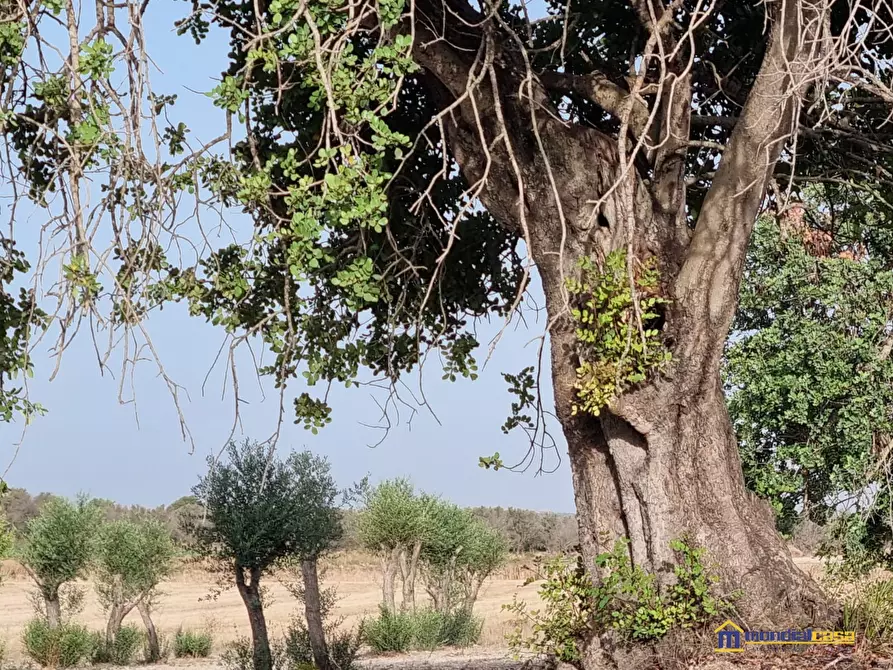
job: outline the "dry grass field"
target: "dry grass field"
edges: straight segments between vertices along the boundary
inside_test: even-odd
[[[417,653],[401,659],[390,658],[370,659],[365,662],[370,669],[381,670],[410,667],[414,670],[431,667],[480,670],[505,666],[505,635],[513,626],[510,616],[500,608],[516,595],[529,603],[537,602],[537,584],[523,585],[530,573],[531,557],[514,559],[484,585],[475,612],[485,620],[480,647],[460,652],[446,650],[432,654]],[[162,633],[171,638],[179,627],[186,629],[211,629],[214,637],[214,656],[219,656],[227,642],[250,633],[243,603],[234,589],[224,592],[216,600],[207,598],[215,583],[215,577],[193,565],[185,565],[162,586],[163,594],[155,620]],[[340,598],[336,614],[345,617],[346,626],[356,626],[364,616],[376,612],[380,594],[378,564],[372,556],[351,552],[330,557],[324,564],[323,585],[337,587]],[[11,561],[3,565],[3,582],[0,588],[0,638],[6,642],[7,659],[13,662],[24,660],[21,638],[23,626],[33,615],[29,594],[34,587],[21,567]],[[267,578],[270,600],[266,610],[271,634],[278,637],[282,634],[298,605],[275,575]],[[86,597],[84,610],[76,617],[79,622],[95,630],[103,629],[106,621],[90,582],[83,582]],[[201,670],[220,667],[218,661],[176,661],[173,666]],[[815,559],[799,557],[794,560],[809,572],[821,567]],[[134,611],[127,619],[140,626],[139,617]],[[169,666],[154,666],[161,670]]]
[[[211,628],[217,654],[227,642],[250,633],[244,605],[234,588],[222,593],[216,600],[207,598],[215,584],[215,576],[194,566],[186,565],[161,586],[163,593],[155,620],[162,633],[171,637],[179,627],[186,629]],[[356,626],[365,614],[375,614],[381,595],[377,562],[373,557],[353,552],[330,557],[324,564],[324,587],[336,586],[339,596],[337,615],[345,617],[345,626]],[[504,635],[512,626],[507,614],[501,611],[501,606],[511,601],[515,593],[529,602],[536,600],[536,585],[522,586],[529,573],[523,560],[512,561],[484,585],[475,612],[485,620],[482,645],[492,648],[504,646]],[[15,660],[23,658],[21,632],[25,624],[33,615],[29,594],[34,585],[19,565],[7,561],[3,567],[3,582],[0,588],[0,638],[6,641],[8,658]],[[275,575],[265,578],[269,591],[269,604],[265,610],[272,635],[281,635],[299,606]],[[82,582],[86,594],[84,610],[76,617],[78,622],[97,630],[104,629],[106,619],[90,582]],[[139,615],[133,611],[126,620],[141,626]]]

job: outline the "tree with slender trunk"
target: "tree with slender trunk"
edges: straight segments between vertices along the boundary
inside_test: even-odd
[[[65,237],[57,311],[61,352],[83,319],[124,331],[123,343],[145,335],[144,317],[165,302],[186,300],[191,312],[225,328],[237,347],[262,340],[276,359],[260,371],[274,377],[284,408],[287,383],[300,375],[309,386],[294,399],[295,419],[314,432],[331,422],[330,385],[356,383],[362,367],[387,382],[394,396],[385,403],[388,422],[404,398],[402,377],[439,358],[445,380],[477,377],[478,320],[523,318],[526,292],[545,298],[539,353],[523,371],[505,375],[516,401],[504,428],[524,431],[532,449],[551,448],[554,426],[540,393],[542,374],[551,375],[555,415],[567,443],[583,554],[595,577],[594,558],[625,536],[633,565],[658,575],[662,587],[672,578],[670,541],[685,536],[710,550],[725,589],[744,593],[737,606],[750,624],[784,626],[827,616],[830,607],[817,586],[792,563],[768,506],[747,492],[719,375],[719,360],[735,311],[745,254],[757,215],[764,207],[782,211],[811,184],[834,185],[822,206],[831,211],[844,191],[880,193],[878,227],[889,217],[893,148],[887,122],[893,101],[889,66],[893,17],[887,3],[852,0],[614,0],[548,1],[537,12],[519,4],[452,0],[275,0],[195,0],[177,30],[201,42],[214,24],[229,32],[230,50],[211,98],[223,116],[221,137],[191,144],[187,127],[174,121],[171,96],[150,95],[141,17],[151,3],[134,6],[125,27],[110,8],[98,8],[95,29],[76,25],[74,0],[61,1],[62,12],[19,1],[10,10],[1,54],[5,174],[26,184],[15,193],[50,209],[48,232]],[[175,224],[190,193],[200,208],[236,206],[253,216],[253,233],[211,252],[204,229],[196,234],[197,261],[165,255],[182,232]],[[241,139],[227,156],[207,152],[239,122]],[[609,663],[594,633],[586,666]],[[63,56],[59,67],[35,58],[49,43]],[[61,20],[70,39],[53,45]],[[176,402],[178,388],[158,364]],[[502,467],[499,456],[482,459],[482,465]]]
[[[169,533],[162,523],[155,521],[136,522],[125,520],[120,520],[101,525],[98,535],[94,583],[101,604],[106,608],[109,618],[106,630],[107,643],[112,644],[121,628],[124,618],[155,591],[162,580],[169,575],[173,565],[174,547]],[[148,613],[147,608],[142,615],[145,623]]]
[[[301,570],[304,588],[305,615],[312,654],[316,667],[320,670],[327,670],[331,667],[325,635],[323,610],[319,582],[317,557],[304,558],[301,562]]]
[[[137,604],[137,609],[146,629],[147,645],[147,662],[154,662],[161,659],[162,653],[158,632],[152,617],[152,613],[156,605],[157,595],[157,591],[151,591],[143,596]]]
[[[96,533],[102,516],[99,508],[82,496],[73,503],[62,498],[54,497],[43,506],[38,516],[28,523],[19,559],[34,581],[43,602],[44,614],[50,627],[57,628],[63,620],[61,590],[64,585],[84,576],[94,554]]]
[[[418,494],[407,479],[395,479],[382,482],[364,494],[363,506],[358,517],[359,537],[364,546],[379,556],[382,568],[382,604],[392,612],[397,610],[396,599],[396,585],[398,573],[402,578],[402,609],[415,609],[415,584],[420,554],[432,528],[429,515],[432,500],[427,496]]]
[[[291,560],[313,561],[337,540],[341,533],[340,518],[335,502],[338,491],[329,473],[329,463],[307,452],[290,454],[285,460],[277,458],[270,446],[246,440],[242,443],[231,442],[226,449],[226,460],[221,463],[209,457],[209,471],[192,490],[207,510],[207,520],[193,529],[199,552],[219,565],[224,583],[235,584],[247,611],[253,639],[253,662],[255,670],[272,670],[272,658],[264,608],[261,578],[270,570]],[[308,570],[310,581],[304,588],[317,589],[306,601],[314,657],[327,668],[327,653],[321,619],[310,612],[312,602],[320,602],[315,570]]]

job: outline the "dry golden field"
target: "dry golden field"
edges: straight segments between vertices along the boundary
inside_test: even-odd
[[[193,565],[185,565],[169,580],[162,585],[163,594],[155,620],[162,634],[171,635],[180,627],[187,629],[212,628],[216,655],[226,642],[249,634],[248,620],[241,600],[234,588],[223,593],[215,600],[207,598],[215,583],[215,576]],[[325,587],[336,586],[339,596],[337,614],[345,617],[347,626],[356,626],[364,615],[375,613],[381,596],[377,561],[372,557],[355,551],[334,556],[325,561],[323,579]],[[536,601],[536,585],[522,586],[529,573],[522,559],[512,561],[484,585],[475,612],[485,620],[482,645],[492,648],[504,646],[504,635],[511,627],[508,615],[501,611],[501,606],[511,601],[515,593],[529,602]],[[0,588],[0,637],[6,641],[8,659],[22,659],[21,630],[34,613],[28,596],[34,586],[22,568],[11,561],[3,565],[3,582]],[[299,605],[280,582],[276,574],[265,578],[271,597],[266,612],[271,635],[280,636]],[[105,618],[90,582],[81,583],[86,593],[84,610],[76,617],[78,622],[97,630],[104,628]],[[134,610],[126,620],[141,626],[139,616]]]
[[[418,652],[401,659],[389,658],[367,659],[367,667],[382,670],[411,667],[415,670],[431,667],[451,669],[502,667],[499,660],[506,655],[504,635],[514,627],[509,615],[500,609],[516,595],[530,604],[537,602],[537,583],[525,586],[533,556],[514,559],[484,585],[474,612],[485,620],[480,646],[470,650],[456,651],[444,650],[431,654]],[[155,620],[162,634],[171,637],[178,628],[191,629],[211,628],[214,639],[214,656],[219,657],[226,643],[250,633],[244,607],[234,588],[224,592],[215,600],[207,598],[215,584],[215,576],[193,565],[185,564],[162,587],[163,593]],[[357,552],[349,552],[330,557],[324,562],[324,587],[336,586],[340,597],[336,614],[345,617],[345,626],[356,626],[364,615],[375,613],[380,599],[379,568],[374,557]],[[33,614],[29,594],[34,588],[25,571],[14,562],[3,563],[3,582],[0,588],[0,637],[6,644],[6,658],[15,663],[24,659],[21,640],[22,629]],[[271,635],[279,637],[299,606],[275,575],[266,578],[270,599],[266,612]],[[86,581],[81,584],[86,594],[84,610],[76,617],[78,622],[96,630],[104,628],[105,618],[90,582]],[[212,660],[174,661],[174,667],[192,670],[208,670],[219,667],[219,661]],[[805,557],[796,557],[795,562],[811,573],[821,568],[817,560]],[[141,625],[138,615],[133,611],[126,621]],[[155,666],[159,670],[168,670],[169,666]]]

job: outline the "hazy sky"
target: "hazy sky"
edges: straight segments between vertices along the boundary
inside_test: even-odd
[[[38,350],[30,397],[50,410],[29,428],[17,456],[13,457],[22,426],[0,426],[1,454],[0,472],[12,461],[6,479],[11,486],[70,495],[80,491],[130,504],[163,505],[189,492],[209,453],[218,451],[231,431],[234,414],[232,394],[223,394],[224,371],[219,365],[201,387],[223,341],[223,334],[177,307],[152,316],[147,326],[169,375],[189,392],[181,402],[195,445],[194,454],[182,439],[170,394],[151,362],[136,373],[137,423],[133,406],[117,403],[117,380],[100,375],[92,342],[83,336],[66,352],[60,372],[51,384],[48,380],[54,366],[47,351],[52,342],[46,339]],[[533,473],[493,472],[478,468],[478,457],[499,451],[508,463],[521,458],[528,446],[523,434],[504,435],[500,429],[512,399],[499,372],[515,372],[534,363],[543,321],[507,331],[477,382],[441,383],[437,362],[433,360],[424,383],[425,396],[440,422],[424,409],[407,425],[409,414],[405,409],[383,443],[373,449],[383,432],[363,424],[378,425],[381,413],[369,389],[338,390],[334,395],[333,423],[315,437],[288,418],[280,436],[280,449],[311,449],[330,458],[337,481],[345,486],[370,472],[373,480],[406,474],[424,490],[441,493],[462,505],[497,505],[572,512],[573,498],[564,445],[557,424],[551,430],[559,442],[560,466],[555,473],[534,477]],[[188,90],[204,92],[213,88],[226,52],[225,36],[217,30],[200,48],[187,36],[177,37],[170,26],[187,11],[188,3],[156,2],[146,15],[149,51],[160,70],[152,79],[157,93],[178,93],[177,115],[205,142],[220,133],[223,117],[207,98]],[[238,436],[267,437],[274,430],[279,398],[265,381],[265,400],[246,356],[240,371],[241,392],[250,401],[242,405]],[[17,222],[16,235],[33,245],[40,219]],[[296,380],[287,390],[287,404],[304,389]],[[501,323],[484,327],[481,342],[499,330]],[[558,454],[546,454],[547,465],[557,466]],[[406,380],[417,391],[419,379]],[[544,391],[551,405],[551,388]]]

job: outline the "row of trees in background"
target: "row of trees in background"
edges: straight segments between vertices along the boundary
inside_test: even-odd
[[[104,521],[101,506],[94,501],[83,497],[73,502],[54,496],[43,505],[38,516],[26,524],[16,556],[36,584],[35,609],[52,636],[61,627],[65,616],[77,612],[84,594],[73,582],[91,572],[99,600],[108,615],[104,644],[114,645],[127,614],[137,607],[146,627],[150,660],[157,660],[160,655],[158,636],[151,615],[159,584],[172,570],[176,546],[164,525],[153,519]]]
[[[192,513],[180,520],[193,557],[217,571],[219,590],[236,587],[246,607],[253,637],[252,664],[256,670],[272,670],[273,664],[263,607],[262,577],[277,569],[279,579],[294,577],[288,589],[304,603],[305,626],[289,629],[293,652],[302,657],[302,639],[314,666],[320,670],[333,668],[326,642],[324,616],[331,607],[332,593],[321,594],[316,562],[325,551],[332,549],[342,533],[339,493],[325,460],[307,452],[290,454],[284,461],[264,445],[247,441],[229,444],[222,460],[209,459],[209,469],[194,488],[190,506],[198,506],[204,513]],[[81,496],[73,502],[57,496],[45,496],[33,518],[1,537],[11,547],[16,536],[14,554],[37,585],[33,601],[38,617],[26,629],[26,642],[37,640],[32,656],[41,663],[55,664],[68,639],[83,641],[82,650],[66,657],[74,664],[86,654],[99,658],[94,649],[87,650],[91,634],[70,619],[80,608],[85,593],[74,581],[90,575],[108,619],[101,644],[108,650],[115,649],[126,615],[137,609],[146,627],[147,661],[160,659],[159,637],[151,617],[160,584],[173,570],[177,547],[169,527],[155,515],[127,513],[111,521],[107,519],[108,504]]]
[[[571,551],[578,541],[576,520],[573,514],[537,511],[507,507],[476,507],[468,509],[472,514],[500,532],[510,553],[545,552],[549,554]],[[192,520],[203,515],[202,507],[195,495],[185,495],[168,505],[151,508],[135,505],[122,505],[113,501],[97,498],[92,501],[101,511],[105,521],[153,519],[165,527],[178,548],[186,550],[196,542],[192,532]],[[37,517],[44,504],[58,496],[50,493],[31,494],[23,488],[10,488],[0,504],[7,520],[17,534],[24,533],[28,523]],[[345,507],[341,510],[343,531],[335,546],[341,550],[361,549],[364,545],[358,527],[359,510]]]
[[[244,604],[251,627],[250,664],[257,670],[272,670],[274,657],[264,611],[264,579],[274,573],[303,606],[303,620],[290,628],[286,646],[320,670],[350,666],[363,632],[341,631],[328,620],[336,595],[319,587],[318,561],[326,552],[345,547],[345,525],[353,537],[348,546],[360,546],[380,557],[382,569],[382,614],[368,623],[373,634],[403,617],[410,629],[416,620],[425,627],[416,643],[425,647],[477,639],[480,623],[471,615],[483,583],[504,561],[510,550],[549,549],[549,533],[561,537],[562,551],[576,539],[571,531],[557,532],[560,522],[574,518],[508,509],[464,509],[441,498],[416,490],[408,480],[396,478],[371,487],[366,479],[348,492],[339,490],[331,476],[329,462],[306,451],[281,457],[269,445],[247,441],[228,444],[222,458],[208,460],[208,470],[189,495],[168,508],[128,508],[106,501],[81,497],[74,501],[46,494],[33,498],[20,489],[13,489],[3,503],[11,524],[4,541],[17,546],[14,552],[37,586],[34,604],[39,616],[35,624],[43,638],[63,637],[85,594],[75,582],[89,574],[108,617],[102,643],[111,650],[122,633],[124,619],[135,609],[143,620],[148,660],[158,660],[162,654],[152,612],[160,594],[158,585],[172,572],[178,550],[187,549],[189,556],[216,571],[219,585],[214,595],[235,586]],[[398,606],[397,588],[403,593]]]

